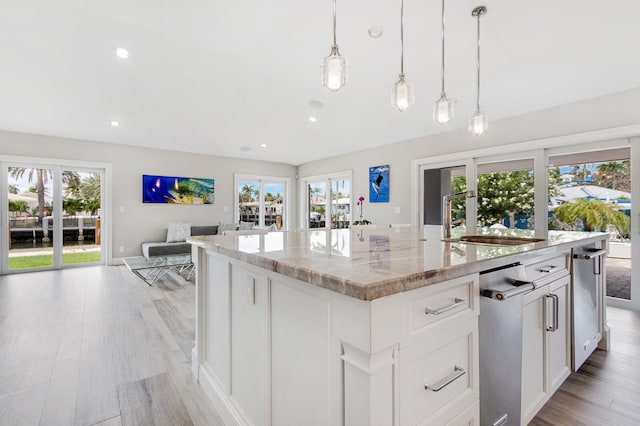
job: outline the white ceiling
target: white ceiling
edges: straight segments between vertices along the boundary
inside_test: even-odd
[[[593,0],[541,0],[529,2],[513,0],[451,1],[447,3],[447,94],[458,100],[455,120],[445,127],[434,124],[430,114],[440,89],[440,0],[405,0],[405,70],[407,80],[415,86],[416,103],[403,114],[390,107],[390,93],[399,71],[399,1],[363,0],[338,0],[338,44],[349,65],[349,84],[335,94],[321,86],[321,65],[331,46],[331,0],[300,1],[138,0],[89,1],[85,0],[2,0],[0,19],[0,129],[295,164],[463,127],[475,107],[475,19],[469,14],[476,5],[486,4],[489,13],[482,19],[482,105],[491,121],[640,86],[640,25],[640,2],[636,0],[613,0],[604,3]],[[370,38],[367,31],[371,25],[382,25],[385,34],[379,39]],[[117,46],[131,51],[127,61],[114,56]],[[309,106],[309,100],[319,100],[326,106],[318,111]],[[110,120],[120,120],[120,128],[110,127]],[[318,117],[318,123],[307,122],[311,113]]]

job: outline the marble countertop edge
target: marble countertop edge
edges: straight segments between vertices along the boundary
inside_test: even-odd
[[[549,241],[528,244],[503,255],[493,255],[487,258],[464,260],[456,264],[425,266],[418,270],[392,271],[382,268],[377,271],[372,269],[373,261],[363,258],[346,259],[337,257],[332,261],[329,255],[325,256],[305,252],[306,246],[292,248],[286,253],[250,253],[237,249],[237,236],[213,237],[191,237],[187,241],[194,245],[275,273],[305,282],[312,285],[362,300],[369,301],[401,292],[407,291],[504,265],[566,250],[575,246],[589,244],[602,240],[606,234],[592,233],[585,233],[579,238],[550,244]],[[469,244],[455,242],[458,251],[470,250]],[[431,247],[443,247],[439,241],[432,241]],[[430,249],[430,255],[435,258],[441,254]],[[401,256],[396,259],[389,259],[388,262],[403,262]],[[328,264],[343,273],[332,273]]]

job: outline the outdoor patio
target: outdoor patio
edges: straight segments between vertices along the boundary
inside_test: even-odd
[[[607,278],[607,296],[630,300],[631,265],[631,259],[616,258],[608,257],[606,262]]]

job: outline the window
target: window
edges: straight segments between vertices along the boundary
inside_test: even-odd
[[[610,236],[606,273],[607,277],[607,296],[627,300],[631,300],[631,209],[632,205],[631,156],[629,147],[614,149],[550,156],[548,161],[549,191],[549,215],[548,226],[550,230],[563,230],[609,232]]]
[[[259,176],[252,176],[236,175],[236,221],[249,223],[253,225],[245,225],[263,228],[271,228],[275,230],[289,230],[287,199],[290,179],[286,178]]]
[[[534,229],[534,166],[533,159],[525,159],[479,164],[477,171],[478,175],[477,186],[478,193],[477,210],[477,222],[479,227],[500,227],[526,229]]]
[[[305,192],[302,199],[306,200],[304,207],[305,217],[302,227],[315,228],[322,228],[326,227],[334,229],[345,228],[349,228],[352,218],[351,176],[351,172],[345,172],[338,174],[313,177],[308,177],[303,180],[303,187]]]
[[[68,265],[104,263],[105,239],[101,230],[105,225],[104,217],[100,217],[101,207],[104,203],[103,187],[105,168],[82,168],[56,164],[46,164],[40,160],[31,160],[35,162],[23,162],[15,161],[0,163],[2,174],[0,181],[8,188],[6,201],[2,201],[2,211],[7,213],[7,227],[9,236],[0,243],[1,272],[21,272],[30,270],[60,268]]]

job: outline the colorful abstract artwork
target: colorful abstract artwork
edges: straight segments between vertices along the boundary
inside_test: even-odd
[[[143,203],[193,204],[212,204],[214,201],[214,179],[163,176],[143,175],[142,183],[143,187]]]
[[[369,191],[369,201],[373,203],[376,202],[389,202],[389,165],[373,166],[369,168],[369,180],[370,184]]]

